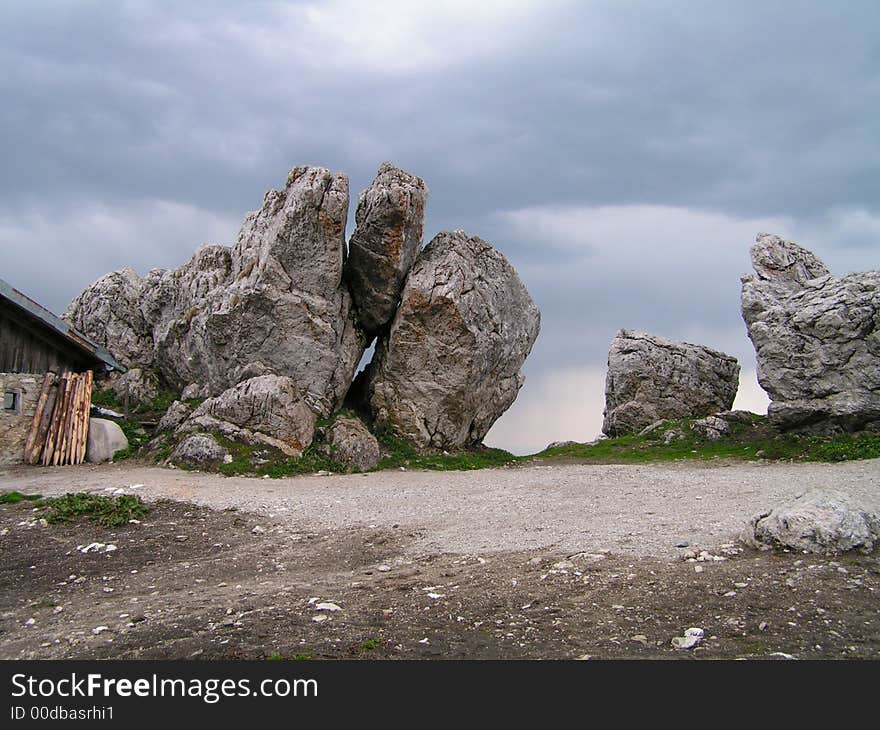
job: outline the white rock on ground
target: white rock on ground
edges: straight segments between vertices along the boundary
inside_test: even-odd
[[[115,453],[126,449],[130,446],[127,438],[119,425],[111,420],[90,417],[87,441],[86,460],[90,463],[100,463],[112,460]]]
[[[880,496],[866,493],[856,494],[843,492],[832,488],[816,488],[793,500],[784,503],[754,517],[743,536],[745,542],[758,546],[786,547],[816,553],[835,554],[857,549],[867,552],[872,550],[880,537]]]

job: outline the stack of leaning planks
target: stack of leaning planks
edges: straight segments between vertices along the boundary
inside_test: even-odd
[[[44,376],[30,432],[25,445],[25,461],[29,464],[57,465],[78,464],[84,462],[87,446],[93,377],[92,370],[80,374],[67,372],[60,375],[50,372]]]

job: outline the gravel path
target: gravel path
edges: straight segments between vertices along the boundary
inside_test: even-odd
[[[685,540],[694,546],[709,547],[734,539],[752,516],[813,487],[830,486],[852,492],[880,495],[880,459],[840,464],[784,464],[731,462],[630,465],[539,465],[467,472],[390,471],[358,475],[309,476],[281,479],[231,478],[207,474],[125,464],[51,468],[17,467],[0,470],[0,491],[16,490],[51,495],[72,491],[110,491],[120,488],[149,500],[164,497],[219,508],[233,507],[266,515],[268,519],[316,528],[363,526],[398,527],[418,535],[410,550],[419,554],[452,552],[470,554],[549,547],[572,552],[606,550],[642,556],[675,556],[675,544]]]

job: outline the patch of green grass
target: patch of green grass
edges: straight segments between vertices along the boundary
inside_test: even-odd
[[[371,651],[379,647],[382,643],[381,639],[371,638],[364,641],[361,645],[361,649],[364,651]]]
[[[91,403],[96,406],[107,408],[118,411],[122,405],[118,397],[114,391],[108,388],[101,388],[95,387],[92,392],[91,399]]]
[[[880,435],[869,432],[823,436],[777,433],[766,423],[766,418],[755,415],[749,423],[735,423],[731,425],[731,434],[714,441],[690,429],[690,421],[670,421],[647,435],[630,435],[605,439],[592,444],[577,444],[547,449],[531,457],[520,457],[524,459],[543,459],[574,460],[592,463],[636,463],[695,459],[706,460],[726,458],[750,460],[837,461],[880,457]],[[684,436],[666,444],[664,440],[665,433],[674,429]]]
[[[15,504],[24,501],[36,501],[41,499],[41,495],[35,494],[26,494],[16,491],[8,492],[0,494],[0,504]]]
[[[290,660],[295,661],[309,661],[314,660],[314,656],[307,654],[295,654],[290,657]]]
[[[284,659],[283,655],[280,655],[282,654],[276,652],[268,656],[267,659],[269,661],[280,661]]]
[[[129,495],[111,497],[85,493],[68,493],[61,497],[40,500],[36,506],[45,508],[44,518],[50,523],[69,522],[79,518],[85,517],[99,525],[110,528],[116,528],[127,524],[130,519],[138,519],[147,514],[150,508],[138,497]]]
[[[402,466],[406,468],[445,471],[464,471],[502,466],[516,461],[517,457],[504,450],[486,447],[451,453],[420,453],[413,444],[386,430],[376,436],[385,455],[375,470],[398,468]]]

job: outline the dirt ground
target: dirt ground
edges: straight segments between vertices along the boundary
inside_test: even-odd
[[[85,522],[41,526],[27,502],[0,507],[0,659],[166,659],[366,658],[497,659],[880,658],[880,560],[877,553],[830,558],[787,552],[760,552],[727,541],[707,550],[678,549],[676,557],[638,557],[622,552],[571,553],[557,548],[426,554],[411,549],[425,540],[418,530],[406,525],[320,529],[294,519],[280,520],[230,507],[218,510],[185,502],[160,500],[141,522],[110,530]],[[674,649],[671,641],[693,627],[704,630],[702,642],[690,650]],[[94,541],[117,546],[83,552],[80,548]]]

